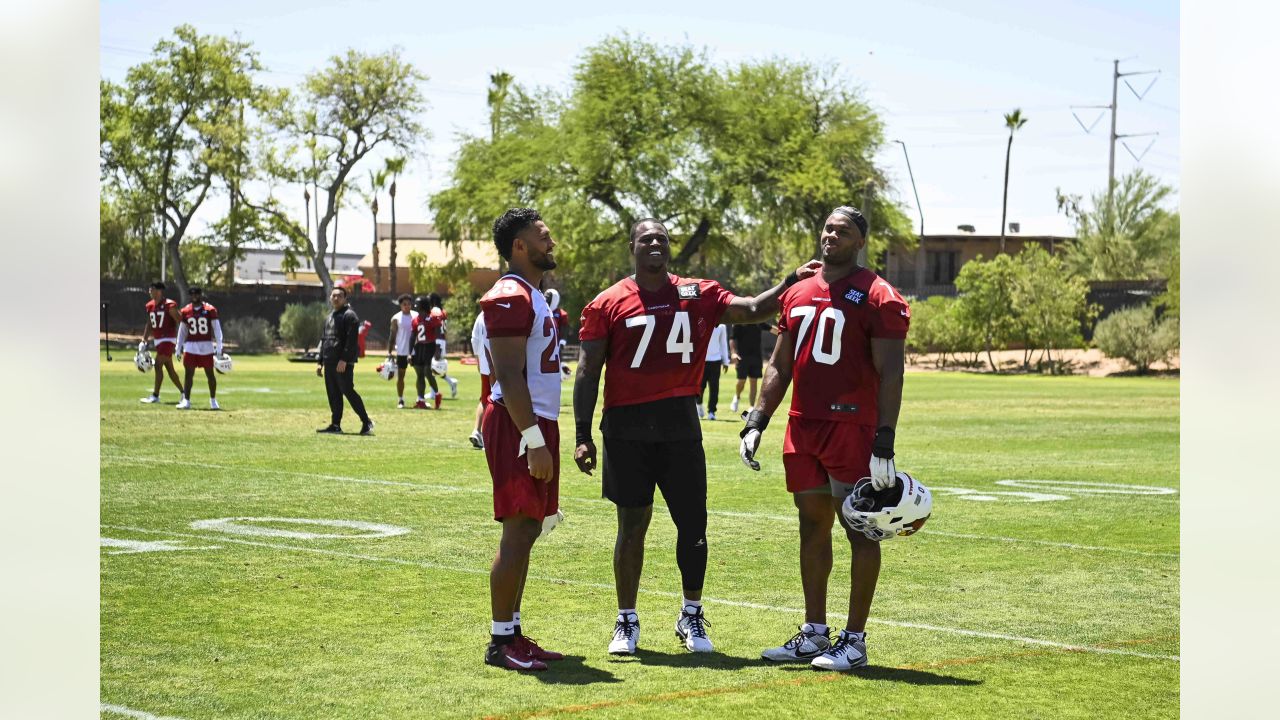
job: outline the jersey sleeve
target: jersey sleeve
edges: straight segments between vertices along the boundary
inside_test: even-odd
[[[528,295],[519,291],[507,294],[500,294],[491,292],[482,298],[480,302],[488,337],[498,337],[529,336],[532,330],[535,313]]]
[[[708,305],[712,308],[710,322],[718,324],[731,302],[738,297],[714,280],[702,280],[700,284],[700,295]]]
[[[606,308],[601,296],[597,297],[584,307],[579,322],[579,341],[591,341],[608,338],[609,323]]]
[[[871,323],[871,338],[904,339],[908,333],[910,318],[910,308],[901,296],[882,281],[877,281],[869,295],[872,304]]]
[[[783,291],[779,299],[779,313],[777,323],[777,327],[780,333],[785,333],[789,331],[789,324],[788,311],[793,297],[792,288]]]
[[[220,319],[216,307],[211,305],[207,305],[208,311],[208,317],[210,321],[216,320]]]

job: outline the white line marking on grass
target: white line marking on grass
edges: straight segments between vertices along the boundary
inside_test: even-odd
[[[118,705],[103,703],[99,706],[101,712],[125,716],[135,718],[139,720],[182,720],[182,719],[169,716],[158,716],[154,714]]]
[[[1033,479],[1006,479],[994,481],[998,485],[1043,490],[1047,489],[1090,494],[1163,495],[1177,494],[1174,488],[1156,486],[1080,481],[1039,480]]]
[[[195,530],[208,530],[237,535],[280,537],[298,539],[367,539],[400,536],[412,531],[408,528],[393,525],[351,520],[268,517],[230,517],[194,521],[189,525]],[[336,528],[346,528],[363,531],[359,534],[339,533],[317,533],[301,531],[286,530],[264,526],[256,523],[273,523]]]
[[[103,461],[141,464],[160,463],[248,472],[253,472],[329,480],[362,484],[384,485],[429,490],[439,490],[483,494],[488,495],[492,489],[488,487],[468,487],[361,478],[333,475],[323,475],[306,472],[219,465],[173,459],[110,455],[101,455]],[[1043,540],[938,531],[930,529],[928,535],[1021,544],[1040,545],[1080,551],[1094,551],[1111,552],[1141,556],[1178,558],[1179,553],[1166,553],[1113,547],[1084,545]],[[709,510],[708,515],[756,520],[770,520],[795,523],[799,521],[796,516],[736,511]],[[612,505],[610,501],[599,498],[561,497],[562,501]]]
[[[1180,656],[1145,653],[1128,650],[1076,644],[998,633],[883,619],[871,618],[869,623],[1014,642],[1073,651],[1138,657],[1148,659],[1180,662]],[[486,576],[490,570],[452,566],[429,562],[343,552],[278,543],[228,539],[226,542],[369,561]],[[704,602],[744,608],[803,615],[804,609],[782,607],[763,604],[704,597]],[[611,584],[542,576],[529,576],[533,579],[546,582],[595,588],[613,591],[615,587]],[[205,535],[123,526],[102,525],[110,529],[184,537],[208,539]],[[678,593],[640,589],[642,594],[671,598],[683,597]]]
[[[180,541],[164,540],[147,542],[149,541],[128,540],[100,537],[100,547],[123,548],[123,549],[108,551],[109,555],[153,552],[180,551],[207,550],[220,549],[220,546],[185,547]]]

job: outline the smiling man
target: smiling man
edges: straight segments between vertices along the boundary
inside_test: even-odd
[[[614,551],[614,568],[618,613],[609,653],[635,654],[639,635],[639,622],[635,607],[655,487],[662,492],[677,530],[676,555],[684,597],[674,631],[690,652],[712,652],[701,600],[708,558],[705,459],[696,406],[708,345],[718,323],[759,322],[777,311],[779,294],[786,287],[817,271],[816,260],[796,270],[785,282],[755,297],[737,297],[712,280],[682,278],[669,273],[670,238],[666,227],[657,219],[644,219],[632,226],[629,242],[636,272],[597,295],[583,310],[579,332],[582,350],[573,396],[577,441],[574,458],[581,471],[590,474],[597,464],[591,429],[601,370],[607,363],[601,431],[604,439],[602,495],[617,506],[618,528]]]

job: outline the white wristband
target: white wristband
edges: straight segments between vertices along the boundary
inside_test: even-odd
[[[525,442],[527,448],[531,449],[540,447],[544,447],[546,443],[540,428],[536,424],[522,431],[522,436]]]

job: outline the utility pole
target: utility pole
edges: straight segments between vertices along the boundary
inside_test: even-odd
[[[864,189],[863,206],[859,209],[868,222],[868,233],[863,247],[859,250],[856,261],[859,266],[867,267],[868,250],[870,230],[870,205],[874,183],[874,179],[868,179]],[[887,268],[882,268],[887,273]]]
[[[1109,164],[1107,188],[1107,198],[1108,216],[1113,202],[1115,183],[1115,167],[1116,141],[1124,138],[1133,137],[1159,135],[1155,133],[1117,134],[1118,117],[1118,85],[1122,78],[1139,75],[1157,75],[1162,71],[1158,70],[1139,71],[1122,73],[1119,69],[1120,59],[1114,59],[1113,64],[1113,88],[1111,104],[1102,106],[1072,106],[1073,115],[1086,133],[1090,133],[1102,116],[1098,116],[1091,125],[1086,126],[1074,112],[1075,109],[1102,109],[1110,112],[1111,120],[1109,139]],[[1158,78],[1154,78],[1140,94],[1126,79],[1125,83],[1138,100],[1142,100]],[[1147,153],[1145,149],[1140,156],[1124,145],[1137,162]],[[1152,146],[1148,144],[1147,151]]]
[[[915,266],[915,286],[918,294],[923,288],[924,270],[926,255],[924,245],[924,222],[923,209],[920,202],[905,142],[898,140],[892,141],[899,144],[903,149],[916,203],[917,209],[920,216],[920,227],[916,261]]]

